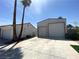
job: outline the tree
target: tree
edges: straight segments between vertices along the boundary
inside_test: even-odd
[[[67,29],[71,30],[72,28],[73,30],[73,26],[70,24],[68,24],[67,27]]]
[[[75,27],[70,24],[68,25],[67,26],[67,31],[66,38],[69,39],[75,40],[79,40],[79,34],[78,30],[79,32],[79,27],[77,26]]]
[[[15,41],[17,37],[16,34],[16,12],[17,0],[15,0],[14,3],[14,7],[13,18],[13,41]]]
[[[23,25],[24,21],[25,9],[28,5],[29,7],[31,3],[31,0],[23,0],[21,1],[23,5],[23,10],[22,19],[21,28],[19,36],[19,38],[20,40],[22,35],[23,29]]]

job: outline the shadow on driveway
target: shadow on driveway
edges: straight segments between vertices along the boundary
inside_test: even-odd
[[[5,46],[4,44],[1,48],[0,46],[0,49],[2,49],[12,44],[7,44]],[[15,43],[10,49],[14,47],[15,45],[19,43],[20,42],[15,42]]]
[[[9,42],[3,39],[1,40],[0,38],[0,49],[2,49],[12,44],[13,43],[15,43],[13,46],[22,41],[27,40],[32,38],[34,37],[29,37],[31,38],[25,38],[18,40],[20,41],[16,41],[12,42],[14,41],[9,41]]]
[[[16,49],[11,49],[6,52],[6,50],[0,50],[0,59],[22,59],[23,55],[20,49],[21,48],[14,48]],[[4,52],[6,53],[3,53]]]

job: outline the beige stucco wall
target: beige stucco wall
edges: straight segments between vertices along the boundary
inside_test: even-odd
[[[12,39],[13,37],[13,27],[11,26],[2,26],[1,28],[0,26],[1,30],[1,37],[4,39]],[[26,23],[25,25],[24,23],[23,34],[22,32],[22,37],[25,37],[27,35],[36,35],[36,29],[32,24],[28,23]],[[18,37],[19,35],[21,26],[19,24],[16,26],[16,31]]]
[[[27,35],[32,35],[30,36],[35,35],[36,35],[36,29],[32,24],[28,23],[29,24],[24,24],[23,28],[22,37],[25,37]],[[17,25],[16,27],[17,31],[15,32],[17,32],[17,36],[19,36],[21,26]]]
[[[12,27],[10,26],[3,26],[5,27],[1,27],[1,38],[6,39],[12,39],[13,34],[12,33]]]

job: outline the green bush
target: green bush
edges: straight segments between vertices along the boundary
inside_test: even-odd
[[[66,36],[67,39],[78,40],[79,40],[79,33],[76,31],[72,29],[71,32],[69,29],[69,33],[68,31],[65,36]]]
[[[67,39],[79,40],[79,27],[77,26],[73,26],[70,24],[68,24],[67,27],[67,32],[65,36]]]

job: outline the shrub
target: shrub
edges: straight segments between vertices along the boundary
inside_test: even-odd
[[[26,38],[31,38],[32,36],[31,35],[27,35]]]
[[[76,30],[72,29],[73,30],[68,30],[68,31],[65,36],[66,36],[67,39],[78,40],[79,40],[79,34]]]

